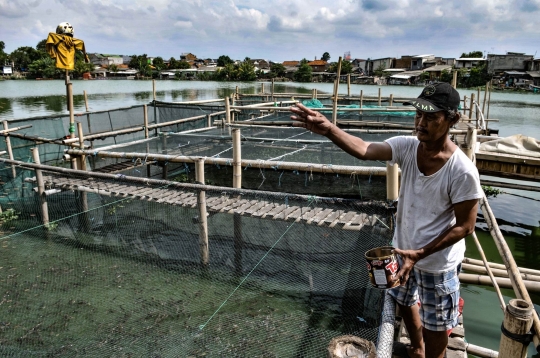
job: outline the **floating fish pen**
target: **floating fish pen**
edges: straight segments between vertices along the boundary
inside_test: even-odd
[[[385,163],[356,161],[324,138],[284,123],[288,117],[287,101],[244,106],[222,99],[184,103],[161,103],[100,112],[87,112],[76,116],[77,124],[67,116],[44,117],[4,122],[5,152],[10,159],[0,158],[2,254],[1,280],[3,314],[0,351],[3,356],[323,356],[330,341],[352,336],[373,343],[378,357],[391,357],[400,333],[393,301],[385,292],[371,287],[363,254],[371,248],[391,244],[394,229],[393,208],[386,199],[397,198],[398,168]],[[408,115],[399,116],[403,123],[386,121],[393,108],[383,107],[363,111],[386,116],[382,121],[364,120],[361,107],[334,106],[331,116],[351,133],[369,141],[380,141],[397,134],[411,134]],[[474,130],[455,130],[453,135],[465,138],[460,146],[473,154]],[[512,278],[520,297],[527,299],[517,276]],[[496,230],[496,222],[488,216],[488,228]],[[461,344],[456,355],[466,355]],[[486,200],[482,209],[490,213]]]

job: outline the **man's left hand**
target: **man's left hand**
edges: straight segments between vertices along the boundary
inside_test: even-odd
[[[400,271],[397,273],[396,278],[400,281],[400,285],[404,286],[408,280],[410,273],[417,262],[421,259],[419,250],[408,250],[394,249],[394,253],[400,256],[402,258]]]

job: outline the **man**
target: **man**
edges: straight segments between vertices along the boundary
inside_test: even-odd
[[[402,285],[388,291],[399,306],[411,339],[410,356],[433,358],[444,357],[448,340],[447,331],[458,324],[459,282],[458,276],[465,249],[464,237],[473,233],[477,214],[478,200],[482,195],[478,172],[475,166],[449,138],[449,129],[460,120],[458,109],[460,101],[459,93],[447,83],[437,83],[425,87],[420,96],[409,104],[417,109],[415,119],[416,136],[400,136],[391,138],[381,143],[370,143],[348,134],[331,123],[322,115],[299,104],[291,109],[294,126],[304,128],[327,137],[349,154],[363,160],[381,160],[399,164],[401,171],[401,185],[396,216],[396,228],[393,242],[401,261],[401,268],[397,275]]]

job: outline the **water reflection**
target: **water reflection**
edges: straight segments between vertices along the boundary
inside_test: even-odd
[[[0,115],[4,114],[5,113],[11,113],[12,111],[11,101],[9,99],[5,98],[0,98]]]

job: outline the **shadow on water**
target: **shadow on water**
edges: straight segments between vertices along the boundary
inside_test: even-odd
[[[12,109],[11,102],[9,99],[5,98],[0,98],[0,114],[6,114],[12,112]]]

